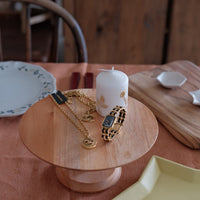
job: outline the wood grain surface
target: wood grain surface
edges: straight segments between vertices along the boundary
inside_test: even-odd
[[[143,104],[133,98],[129,97],[127,117],[119,135],[111,142],[104,142],[101,137],[101,126],[103,118],[96,113],[94,114],[95,122],[89,123],[85,123],[86,128],[88,129],[90,134],[98,143],[96,148],[91,150],[87,150],[81,147],[81,144],[83,137],[74,125],[68,120],[67,120],[63,114],[53,102],[49,96],[33,105],[22,117],[19,130],[22,140],[28,149],[37,156],[42,159],[57,166],[70,169],[81,170],[101,170],[118,167],[129,163],[143,156],[152,146],[154,144],[158,134],[158,126],[156,118],[150,110]],[[74,99],[72,107],[79,115],[83,114],[86,110],[86,107],[81,104],[78,100]],[[95,99],[95,89],[83,89],[82,91],[89,96]]]
[[[173,7],[172,9],[170,25],[169,29],[170,33],[167,56],[167,62],[170,62],[176,60],[180,60],[184,59],[189,60],[197,64],[198,66],[200,63],[200,56],[199,58],[200,50],[199,46],[200,38],[199,36],[200,32],[200,27],[196,24],[198,24],[197,19],[199,19],[200,15],[199,8],[200,10],[200,1],[198,0],[189,0],[191,1],[185,0],[180,1],[178,0],[174,0],[173,3]]]
[[[121,167],[100,171],[89,171],[73,170],[69,170],[65,168],[56,167],[56,174],[59,181],[64,185],[74,191],[83,192],[98,192],[106,189],[110,187],[116,183],[119,179],[121,175],[121,171],[122,171]]]
[[[192,104],[192,98],[187,92],[196,90],[200,88],[200,71],[199,67],[188,61],[177,61],[175,62],[169,63],[154,69],[150,71],[146,71],[129,76],[129,95],[133,97],[138,99],[150,108],[154,113],[157,117],[161,123],[163,123],[166,127],[172,134],[176,138],[184,144],[193,149],[200,149],[200,108]],[[187,77],[186,83],[182,86],[177,88],[171,89],[167,89],[162,87],[156,79],[157,75],[164,71],[177,71],[181,73]]]
[[[63,1],[63,6],[76,18],[82,29],[85,37],[88,51],[88,58],[91,63],[103,63],[111,64],[115,63],[132,64],[145,64],[160,64],[162,60],[163,43],[166,31],[165,27],[167,11],[168,0],[150,0],[152,1],[144,0],[101,0],[103,1],[95,0],[69,0],[67,1]],[[68,47],[73,47],[74,43],[73,39],[68,39],[69,33],[65,32],[66,39],[65,43],[66,55],[67,62],[71,61],[71,57],[69,61],[68,58],[69,54],[76,54]]]

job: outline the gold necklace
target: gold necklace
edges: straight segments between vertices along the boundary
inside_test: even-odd
[[[63,93],[65,96],[71,100],[73,96],[74,97],[78,97],[78,100],[82,103],[89,107],[89,108],[84,114],[81,119],[81,121],[87,122],[91,122],[94,121],[94,116],[91,114],[94,113],[96,110],[96,102],[89,97],[87,96],[83,93],[78,90],[74,90],[72,91],[68,91]]]
[[[88,131],[84,125],[83,123],[72,109],[68,104],[69,103],[71,103],[69,99],[65,96],[63,95],[61,91],[57,91],[57,93],[54,93],[50,95],[52,99],[57,106],[69,120],[82,134],[84,138],[82,142],[82,146],[87,149],[91,149],[96,147],[97,143],[96,141],[91,138]],[[62,107],[61,104],[63,104],[64,102],[65,104],[69,110],[74,116],[78,121],[79,123],[79,125],[75,122],[73,120],[68,114]]]

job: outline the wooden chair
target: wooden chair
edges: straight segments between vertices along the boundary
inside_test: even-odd
[[[0,61],[3,60],[3,56],[2,47],[1,34],[1,28],[0,31]]]
[[[68,26],[74,36],[74,40],[76,44],[78,57],[78,62],[88,62],[87,54],[87,50],[85,40],[83,34],[79,25],[70,13],[59,5],[52,1],[42,0],[2,0],[0,1],[18,2],[22,2],[24,6],[23,13],[23,18],[22,31],[24,28],[25,34],[25,44],[24,44],[26,52],[25,59],[28,62],[35,61],[41,61],[32,59],[34,58],[33,50],[34,44],[36,47],[36,42],[34,42],[34,38],[33,36],[41,34],[41,30],[37,28],[34,33],[33,30],[32,25],[39,20],[45,20],[50,17],[49,12],[50,12],[54,15],[53,20],[54,20],[53,39],[51,42],[51,46],[48,46],[47,49],[51,49],[50,55],[50,59],[44,59],[40,60],[44,62],[58,62],[58,49],[57,45],[58,41],[58,18],[62,18],[63,20]],[[48,13],[39,17],[32,18],[30,5],[37,5],[45,9]],[[3,39],[3,27],[0,27],[0,35],[2,39],[0,37],[0,60],[4,60],[4,46],[6,46],[6,42],[2,41]],[[47,28],[46,36],[44,36],[44,40],[48,40],[47,36],[50,32]],[[43,39],[38,45],[39,47],[44,45]],[[40,26],[44,29],[44,23]],[[10,34],[15,34],[12,30]],[[12,16],[9,14],[10,18]],[[15,16],[13,18],[17,19]],[[22,33],[23,35],[23,30]]]

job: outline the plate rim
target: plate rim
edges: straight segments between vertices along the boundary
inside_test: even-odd
[[[29,72],[33,70],[33,73],[38,71],[42,73],[38,75],[45,75],[45,79],[44,80],[48,78],[50,83],[47,87],[50,87],[49,90],[45,91],[42,95],[42,93],[38,96],[36,101],[32,101],[32,102],[27,104],[23,106],[12,108],[9,110],[2,110],[4,109],[0,108],[0,117],[12,117],[21,115],[25,113],[29,107],[31,107],[33,104],[47,96],[49,96],[47,95],[56,91],[56,80],[54,76],[52,74],[42,67],[36,64],[29,63],[21,61],[14,61],[10,60],[12,61],[4,61],[0,62],[0,72],[6,69],[5,65],[7,64],[9,67],[10,68],[12,67],[14,71],[15,70],[21,71],[21,69],[19,70],[20,65],[22,65],[21,67],[23,72]],[[40,79],[40,78],[41,77],[37,78]],[[10,66],[11,65],[12,65],[14,66]],[[27,67],[24,67],[25,66]],[[30,71],[27,71],[28,70]],[[43,91],[43,88],[42,89]]]

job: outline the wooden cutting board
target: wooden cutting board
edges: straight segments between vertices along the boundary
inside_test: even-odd
[[[187,92],[200,89],[200,68],[191,62],[187,61],[176,61],[171,63],[166,64],[152,70],[142,72],[129,76],[129,95],[139,100],[145,104],[151,109],[158,119],[171,133],[174,137],[187,146],[193,149],[200,149],[200,107],[192,104],[192,96]],[[187,77],[187,81],[180,87],[169,89],[162,87],[156,78],[162,71],[177,71],[181,73]]]

